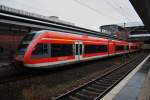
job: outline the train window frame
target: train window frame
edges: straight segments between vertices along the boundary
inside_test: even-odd
[[[17,49],[17,54],[21,54],[21,55],[25,53],[27,49],[27,48],[29,45],[31,41],[32,41],[36,34],[34,33],[29,33],[25,35],[21,41]]]
[[[51,57],[50,52],[50,44],[48,43],[38,43],[35,47],[33,51],[32,52],[31,57],[34,58],[46,58],[44,57],[48,58]],[[36,50],[37,46],[40,46],[38,45],[43,45],[42,49],[43,49],[41,53],[42,54],[37,54],[39,53],[35,54],[37,53],[34,54],[34,50]],[[46,48],[43,46],[48,46]],[[45,52],[43,51],[48,50]]]
[[[51,43],[50,45],[51,45],[50,53],[51,53],[51,57],[63,57],[63,56],[74,56],[75,54],[74,54],[74,44],[58,44],[58,43]],[[70,49],[70,51],[66,52],[65,53],[61,54],[61,52],[59,52],[56,54],[56,51],[58,49],[58,51],[60,50],[60,48],[63,48],[64,45],[66,46],[68,45],[68,48],[70,46],[72,47],[72,49]],[[63,51],[63,50],[65,51],[65,50],[67,50],[66,47],[64,49],[61,49]],[[59,49],[58,48],[56,49],[57,46],[60,47]],[[55,47],[55,49],[53,49]],[[69,50],[69,49],[68,49]],[[55,52],[54,51],[55,51]],[[68,53],[68,54],[67,53]],[[70,54],[69,54],[70,53]]]

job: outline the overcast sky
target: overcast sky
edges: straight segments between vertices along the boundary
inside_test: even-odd
[[[129,0],[0,0],[0,4],[1,4],[14,8],[21,9],[26,11],[33,12],[39,14],[41,14],[47,16],[58,16],[60,19],[65,20],[70,22],[75,23],[75,25],[91,29],[95,30],[99,30],[99,26],[108,24],[123,23],[141,21],[137,14],[130,3]]]

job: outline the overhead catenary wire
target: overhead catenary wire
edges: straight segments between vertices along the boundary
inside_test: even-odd
[[[128,19],[128,15],[127,17],[128,14],[124,11],[122,6],[120,6],[121,5],[115,2],[116,1],[111,2],[107,0],[104,0],[104,2],[110,6],[112,8],[126,20],[123,21],[130,21],[130,18],[129,20],[130,16]],[[117,4],[118,6],[116,6]]]
[[[121,6],[121,9],[120,9],[122,12],[123,14],[124,12],[129,19],[128,23],[129,22],[134,22],[132,21],[136,19],[139,20],[139,17],[134,9],[131,4],[128,0],[124,0],[120,1],[121,0],[116,1],[118,0],[113,0],[114,2],[112,3],[114,3]]]
[[[79,4],[93,11],[102,16],[116,20],[119,20],[119,18],[112,16],[102,12],[99,10],[93,7],[92,7],[89,5],[85,3],[80,1],[81,0],[72,0]]]
[[[112,0],[115,1],[112,3],[119,5],[119,8],[121,9],[119,9],[121,13],[123,13],[125,17],[126,17],[128,21],[132,21],[131,17],[132,19],[132,15],[128,13],[131,11],[129,10],[128,9],[129,5],[125,4],[122,0],[122,2],[119,2],[119,0],[116,2],[116,0]],[[117,5],[117,7],[118,7],[118,6]],[[128,10],[128,11],[127,12],[127,10]]]
[[[72,0],[76,3],[77,3],[83,7],[89,8],[88,9],[89,11],[89,9],[94,12],[96,12],[94,13],[102,17],[103,15],[103,17],[111,19],[118,22],[119,21],[121,21],[119,20],[126,22],[124,23],[133,22],[133,20],[139,18],[137,17],[133,17],[135,12],[130,11],[128,8],[129,3],[127,3],[125,2],[129,0],[125,0],[122,1],[118,0],[103,0],[99,1],[102,2],[106,3],[109,7],[110,6],[112,13],[114,13],[116,11],[118,14],[114,15],[112,14],[108,11],[104,9],[97,9],[100,7],[94,7],[97,5],[93,5],[88,2],[88,0],[87,1],[81,0]],[[36,12],[37,14],[41,12],[43,13],[41,14],[45,14],[48,15],[48,13],[52,13],[58,15],[56,14],[61,15],[57,13],[59,12],[54,12],[49,9],[45,9],[42,7],[44,9],[42,9],[35,5],[39,5],[41,2],[37,0],[38,1],[33,4],[27,3],[29,2],[25,2],[18,0],[10,0],[4,1],[6,0],[1,0],[5,5],[9,4],[11,7],[11,3],[13,5],[17,4],[15,5],[20,5],[24,10],[28,10],[32,12]],[[91,3],[96,3],[93,1],[91,1]],[[133,8],[131,7],[129,7],[129,8]],[[119,14],[119,16],[117,15]],[[33,10],[30,10],[31,9]],[[113,9],[115,10],[112,10]]]

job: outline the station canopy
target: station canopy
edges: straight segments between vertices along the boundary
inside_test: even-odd
[[[137,22],[142,22],[138,15],[132,6],[129,0],[43,0],[19,0],[0,0],[0,5],[4,5],[13,8],[20,9],[25,11],[32,12],[42,15],[47,16],[56,16],[63,20],[67,21],[76,25],[82,27],[94,30],[99,31],[99,26],[103,25],[114,24],[122,23]],[[39,6],[40,4],[40,8]]]

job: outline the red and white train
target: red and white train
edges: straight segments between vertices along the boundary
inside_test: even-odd
[[[69,64],[81,61],[91,60],[93,59],[107,57],[120,54],[123,54],[136,51],[139,50],[139,44],[137,43],[131,43],[123,41],[115,40],[110,40],[103,38],[93,37],[91,36],[79,35],[54,31],[50,31],[44,30],[45,31],[40,31],[28,33],[23,39],[19,47],[15,58],[17,62],[18,62],[22,63],[25,67],[36,68],[50,68],[62,65]]]

